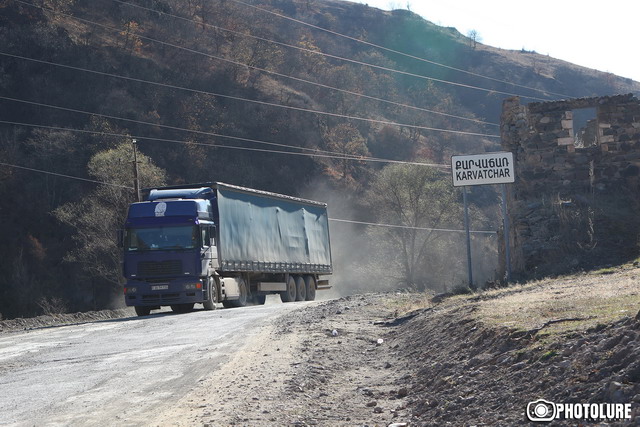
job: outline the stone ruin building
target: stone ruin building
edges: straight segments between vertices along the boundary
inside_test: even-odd
[[[618,264],[638,257],[640,218],[640,102],[632,94],[622,95],[521,104],[518,97],[506,99],[503,104],[501,123],[502,149],[514,153],[516,183],[509,185],[507,198],[509,208],[511,261],[513,276],[540,276]]]

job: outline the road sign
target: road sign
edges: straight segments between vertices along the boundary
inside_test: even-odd
[[[487,154],[451,156],[451,162],[453,185],[457,187],[462,186],[512,183],[515,181],[513,153],[509,152],[496,152]]]
[[[503,220],[507,277],[507,281],[511,280],[509,228],[506,201],[506,183],[515,183],[513,152],[495,152],[486,154],[451,156],[452,177],[454,187],[463,187],[464,218],[466,232],[469,287],[474,288],[472,270],[471,246],[467,198],[467,186],[494,184],[502,184],[503,195],[502,200]]]

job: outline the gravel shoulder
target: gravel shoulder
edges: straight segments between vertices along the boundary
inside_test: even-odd
[[[410,415],[398,394],[396,379],[409,368],[395,361],[395,351],[390,347],[388,330],[376,322],[385,322],[394,318],[394,310],[386,304],[389,295],[376,294],[349,297],[310,305],[274,321],[235,354],[225,365],[198,384],[192,393],[154,421],[152,425],[202,426],[244,425],[248,426],[313,425],[331,426],[340,425],[388,425],[396,419],[405,419]]]

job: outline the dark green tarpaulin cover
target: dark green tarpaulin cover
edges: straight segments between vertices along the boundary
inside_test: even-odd
[[[217,201],[219,217],[218,231],[219,235],[218,246],[221,266],[225,270],[248,271],[272,271],[318,273],[326,274],[331,273],[331,259],[327,210],[325,204],[255,191],[217,184]]]

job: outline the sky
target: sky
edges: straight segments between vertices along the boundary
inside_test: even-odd
[[[640,16],[640,0],[605,0],[592,2],[585,0],[539,0],[525,1],[503,0],[359,0],[360,3],[386,10],[407,8],[436,24],[455,28],[465,36],[473,29],[478,33],[480,43],[500,48],[532,51],[576,64],[640,81],[640,28],[637,23]]]

